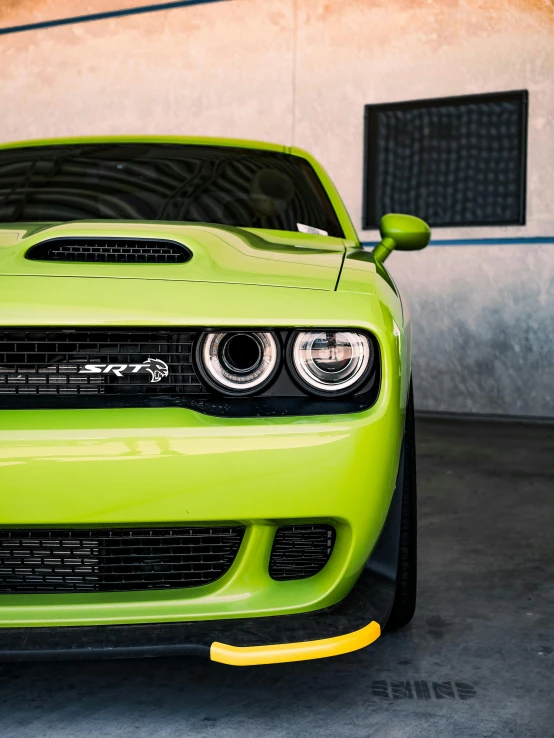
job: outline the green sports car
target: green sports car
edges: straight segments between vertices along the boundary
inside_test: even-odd
[[[375,641],[384,627],[398,628],[412,619],[416,594],[416,484],[409,316],[383,263],[393,249],[414,250],[428,245],[430,229],[416,217],[391,214],[381,219],[381,241],[371,253],[363,249],[339,195],[323,169],[309,154],[295,148],[248,141],[182,138],[128,137],[38,141],[4,145],[0,154],[0,660],[197,654],[228,664],[243,665],[312,659],[349,652]]]

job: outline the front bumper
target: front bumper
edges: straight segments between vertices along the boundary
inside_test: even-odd
[[[403,427],[398,382],[385,381],[378,402],[367,412],[352,415],[291,418],[230,419],[210,417],[190,410],[175,408],[80,410],[5,411],[0,414],[0,457],[3,491],[0,512],[0,527],[129,525],[178,523],[243,524],[247,530],[240,550],[228,573],[212,584],[188,589],[55,594],[1,594],[0,628],[159,623],[284,615],[323,609],[342,601],[351,590],[377,540],[387,514],[394,487]],[[273,581],[267,569],[276,527],[287,523],[329,522],[337,528],[336,544],[329,562],[317,576],[295,581]]]
[[[3,280],[4,325],[34,325],[38,314],[45,325],[65,325],[71,307],[72,325],[189,326],[208,325],[349,326],[372,332],[380,342],[382,375],[379,397],[369,410],[353,414],[300,417],[230,418],[212,416],[181,407],[101,409],[3,410],[0,414],[0,527],[81,527],[183,524],[242,524],[247,529],[240,550],[228,573],[212,584],[186,589],[55,594],[0,594],[0,629],[32,629],[181,623],[288,616],[329,608],[344,600],[355,584],[380,534],[393,494],[403,430],[408,364],[405,344],[384,304],[370,294],[295,290],[285,296],[282,289],[219,284],[181,284],[152,280],[147,285],[139,280],[20,278]],[[336,526],[336,543],[330,560],[320,573],[302,581],[273,581],[267,568],[275,532],[281,524],[326,522]]]

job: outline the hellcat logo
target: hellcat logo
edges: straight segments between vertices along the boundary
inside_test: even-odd
[[[167,364],[163,360],[157,359],[148,358],[148,360],[141,366],[152,375],[151,382],[158,382],[163,378],[169,376],[169,369]]]
[[[84,369],[79,370],[79,374],[113,374],[120,377],[126,374],[135,374],[147,372],[151,375],[151,383],[159,382],[163,378],[169,376],[169,370],[168,366],[163,360],[155,358],[149,358],[141,364],[86,364]]]

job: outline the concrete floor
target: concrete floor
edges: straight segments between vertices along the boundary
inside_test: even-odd
[[[324,661],[243,669],[227,667],[196,659],[9,665],[0,665],[0,738],[192,737],[276,736],[387,738],[548,738],[554,734],[554,427],[424,419],[418,421],[420,488],[420,574],[419,607],[412,625],[401,633],[389,634],[364,651]]]

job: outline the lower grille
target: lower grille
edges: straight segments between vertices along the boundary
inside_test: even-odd
[[[213,582],[225,574],[233,563],[241,544],[244,533],[244,527],[213,527],[108,529],[88,530],[0,529],[0,593],[38,593],[128,591],[195,587]]]
[[[274,580],[294,580],[307,578],[313,576],[321,571],[329,559],[333,549],[336,535],[333,527],[329,525],[298,525],[294,526],[283,526],[278,529],[275,537],[270,560],[269,573]]]
[[[193,367],[192,360],[193,344],[198,332],[168,329],[23,329],[0,329],[0,405],[3,396],[57,396],[70,397],[106,395],[100,407],[112,398],[133,395],[206,395],[205,390]]]

